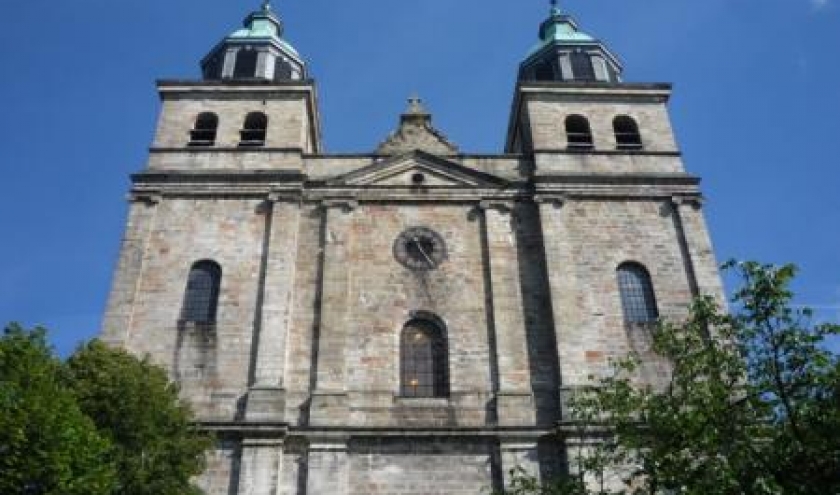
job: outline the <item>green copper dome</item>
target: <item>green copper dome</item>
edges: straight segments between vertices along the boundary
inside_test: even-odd
[[[547,46],[556,43],[570,44],[583,43],[597,43],[595,38],[579,30],[578,26],[570,16],[562,14],[559,8],[555,6],[551,10],[549,18],[543,22],[540,28],[540,42],[529,51],[528,56],[535,54]]]
[[[279,81],[290,80],[301,80],[307,77],[306,64],[294,47],[283,39],[284,27],[281,18],[273,12],[269,1],[264,1],[260,9],[248,15],[243,22],[243,27],[225,37],[202,62],[202,69],[205,79],[231,80],[258,79]]]

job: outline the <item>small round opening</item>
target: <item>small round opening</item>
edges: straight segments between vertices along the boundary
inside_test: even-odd
[[[424,174],[420,173],[414,173],[412,177],[412,182],[415,184],[420,184],[424,183],[426,179]]]

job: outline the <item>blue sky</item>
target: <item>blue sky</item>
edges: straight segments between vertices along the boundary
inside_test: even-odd
[[[159,78],[196,78],[200,58],[260,2],[256,0],[154,0],[115,2],[111,0],[55,0],[51,2],[6,1],[0,19],[0,96],[0,158],[5,184],[0,200],[0,221],[4,235],[0,253],[0,320],[47,325],[59,350],[67,353],[78,341],[97,334],[124,223],[128,175],[143,168],[159,105],[152,81]],[[822,318],[840,319],[840,57],[840,0],[566,0],[562,5],[574,14],[584,30],[605,40],[624,62],[628,82],[674,82],[672,115],[689,171],[704,178],[708,219],[719,257],[796,263],[803,268],[796,287],[801,303],[817,307]],[[547,14],[548,0],[367,0],[355,2],[331,0],[286,0],[275,3],[287,25],[287,37],[309,62],[318,86],[327,151],[371,151],[392,127],[409,94],[418,91],[434,114],[436,126],[468,152],[501,152],[518,62],[536,41],[537,26]]]

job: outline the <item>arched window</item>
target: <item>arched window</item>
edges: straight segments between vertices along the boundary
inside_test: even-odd
[[[205,260],[197,262],[191,267],[188,278],[181,314],[181,321],[186,322],[207,324],[215,322],[222,271],[220,266],[212,261]]]
[[[438,323],[425,319],[415,319],[408,322],[403,329],[401,337],[401,396],[406,397],[447,397],[449,393],[448,372],[448,352],[445,332]]]
[[[628,116],[617,116],[613,122],[613,126],[618,150],[635,150],[642,149],[643,146],[637,122],[632,118]]]
[[[590,55],[588,53],[581,51],[575,51],[570,54],[572,69],[574,80],[579,81],[596,81],[595,73]]]
[[[246,116],[241,134],[240,146],[262,146],[265,144],[268,119],[266,115],[260,112],[252,112]]]
[[[243,48],[237,51],[233,77],[236,78],[255,78],[256,76],[258,53],[257,51],[249,48]]]
[[[629,325],[647,324],[655,322],[659,317],[653,285],[649,274],[645,267],[637,263],[624,263],[618,267],[617,273],[619,288],[625,321]]]
[[[194,126],[190,133],[190,146],[213,146],[215,143],[219,119],[217,115],[209,112],[205,112],[198,115],[195,121]]]
[[[566,118],[565,125],[569,149],[591,149],[593,146],[593,140],[589,122],[585,117],[578,115],[572,115]]]

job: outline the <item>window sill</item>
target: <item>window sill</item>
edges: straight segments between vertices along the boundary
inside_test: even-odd
[[[446,397],[415,397],[395,396],[394,401],[395,405],[403,407],[448,407],[451,403],[450,398]]]

